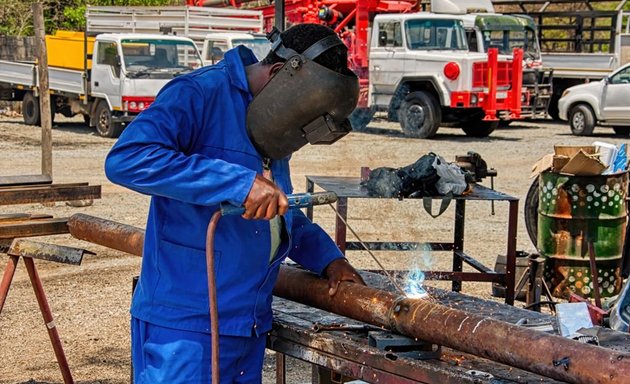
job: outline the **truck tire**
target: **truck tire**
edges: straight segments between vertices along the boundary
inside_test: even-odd
[[[112,114],[107,103],[105,101],[101,101],[97,107],[95,112],[96,128],[99,135],[103,137],[113,138],[117,138],[121,134],[123,130],[123,126],[121,124],[112,122]]]
[[[613,129],[616,135],[621,136],[629,136],[630,134],[630,126],[614,126]]]
[[[356,108],[348,118],[351,124],[353,131],[360,132],[365,131],[365,129],[372,119],[375,113],[374,108]]]
[[[39,102],[38,98],[34,96],[32,92],[25,92],[22,102],[22,109],[23,117],[25,124],[30,125],[40,125],[41,121],[40,116],[40,111]]]
[[[478,121],[470,121],[462,124],[462,129],[467,136],[480,138],[487,137],[499,126],[499,121]]]
[[[555,94],[551,96],[549,103],[547,111],[547,113],[552,120],[556,121],[560,120],[559,115],[559,111],[558,104],[559,96],[554,93]]]
[[[434,137],[441,123],[441,109],[439,104],[431,94],[423,91],[417,91],[409,94],[401,104],[398,114],[399,121],[404,134],[408,137],[421,138],[425,139]]]
[[[595,125],[595,118],[594,114],[592,110],[589,105],[583,104],[579,104],[571,108],[569,115],[569,122],[571,130],[574,135],[581,136],[588,136],[592,135]]]
[[[514,121],[512,120],[500,120],[498,123],[498,127],[499,129],[503,129],[508,128],[511,123]]]
[[[535,247],[537,247],[537,234],[538,216],[539,194],[539,184],[538,177],[535,177],[527,192],[524,205],[524,219],[527,232],[530,239]]]

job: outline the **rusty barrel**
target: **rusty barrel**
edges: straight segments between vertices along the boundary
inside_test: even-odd
[[[539,193],[537,247],[542,256],[546,257],[545,266],[545,279],[549,282],[555,296],[566,297],[570,291],[584,297],[592,297],[594,287],[589,260],[588,245],[590,241],[593,245],[601,297],[610,297],[620,292],[622,280],[620,273],[620,267],[626,223],[626,206],[625,199],[627,194],[628,172],[607,175],[585,176],[573,176],[550,172],[544,172],[539,175]]]

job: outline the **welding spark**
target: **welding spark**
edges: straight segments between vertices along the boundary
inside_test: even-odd
[[[425,280],[425,276],[423,271],[416,267],[414,267],[409,273],[407,277],[407,281],[404,290],[408,298],[418,299],[426,297],[428,294],[423,285]]]
[[[404,290],[408,298],[419,299],[427,297],[428,293],[424,287],[425,275],[422,269],[425,268],[430,268],[433,262],[430,247],[426,244],[420,245],[418,254],[412,258],[412,265],[407,276],[406,283]]]

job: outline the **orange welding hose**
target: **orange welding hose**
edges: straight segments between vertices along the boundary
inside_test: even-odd
[[[222,215],[220,209],[213,214],[208,226],[206,241],[206,260],[208,283],[209,305],[211,328],[211,366],[212,384],[220,384],[219,365],[219,339],[218,312],[216,294],[216,286],[214,266],[214,236],[217,224]]]

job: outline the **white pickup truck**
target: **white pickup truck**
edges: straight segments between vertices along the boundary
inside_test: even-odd
[[[601,80],[579,85],[566,89],[558,102],[559,116],[562,120],[568,120],[571,130],[574,135],[590,136],[597,125],[611,127],[617,135],[630,136],[630,64],[627,64]]]
[[[172,36],[141,34],[101,34],[95,37],[92,58],[85,54],[85,69],[71,69],[49,66],[49,82],[52,114],[60,113],[67,117],[82,114],[91,127],[95,127],[99,135],[107,137],[117,137],[128,123],[138,114],[150,105],[161,88],[174,77],[191,71],[202,66],[202,60],[194,43],[190,38]],[[32,63],[0,61],[0,86],[6,91],[1,93],[10,100],[21,100],[23,104],[23,116],[26,124],[37,125],[40,121],[38,80],[37,79],[37,66]]]

